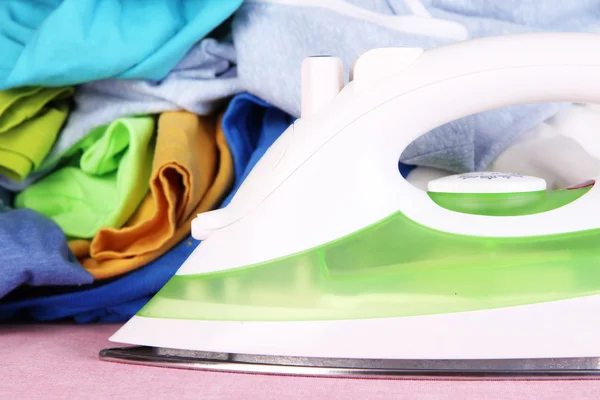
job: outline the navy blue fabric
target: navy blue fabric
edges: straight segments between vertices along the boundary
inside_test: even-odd
[[[187,258],[200,242],[188,237],[160,258],[142,268],[110,282],[91,285],[82,290],[73,290],[69,293],[50,296],[46,295],[35,298],[26,298],[0,303],[0,319],[32,319],[44,321],[73,317],[79,323],[102,322],[121,322],[129,319],[161,288]],[[222,205],[227,205],[240,184],[263,154],[293,121],[292,117],[250,94],[242,93],[232,99],[222,120],[224,133],[231,150],[234,162],[235,180],[234,188]],[[31,292],[21,295],[30,297],[36,294]]]
[[[0,299],[6,295],[24,284],[33,286],[52,285],[75,285],[92,283],[93,277],[78,262],[69,249],[63,232],[52,220],[32,210],[27,209],[15,210],[8,210],[0,213]]]
[[[398,166],[401,174],[405,179],[411,171],[417,167],[414,165],[410,165],[399,162]]]
[[[5,210],[11,206],[12,202],[12,193],[7,190],[0,188],[0,212]]]

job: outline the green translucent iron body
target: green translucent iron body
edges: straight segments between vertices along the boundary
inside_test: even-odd
[[[394,317],[467,311],[520,305],[585,296],[600,293],[600,229],[564,234],[530,237],[490,238],[458,235],[433,230],[415,223],[399,212],[378,223],[340,239],[295,255],[259,264],[227,271],[203,274],[174,276],[164,287],[137,315],[147,317],[208,320],[269,321],[329,320]],[[558,207],[574,200],[591,189],[587,188],[559,191],[543,204],[535,203],[530,208],[531,212]],[[506,205],[499,208],[478,208],[477,213],[507,215],[510,208]],[[520,215],[525,212],[522,201],[515,200],[513,213]],[[470,203],[472,194],[466,197]]]

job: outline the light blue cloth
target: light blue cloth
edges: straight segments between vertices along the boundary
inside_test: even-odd
[[[81,323],[98,322],[123,322],[133,316],[167,281],[177,270],[199,243],[190,236],[159,258],[148,265],[111,281],[104,281],[79,288],[43,288],[21,292],[18,300],[0,302],[0,320],[15,319],[55,320],[70,317]],[[292,117],[251,95],[242,93],[232,99],[222,119],[224,136],[231,150],[234,165],[235,181],[234,188],[224,201],[223,205],[228,204],[240,185],[264,153],[289,125],[293,121]]]
[[[195,43],[229,17],[241,4],[242,0],[29,0],[2,0],[0,7],[0,89],[28,85],[63,86],[112,77],[128,79],[132,78],[158,80],[163,78],[179,62]]]
[[[397,46],[421,47],[427,49],[457,41],[456,33],[444,36],[446,28],[426,15],[454,22],[466,31],[465,39],[495,35],[533,31],[600,31],[600,0],[546,0],[542,1],[498,0],[358,0],[347,1],[365,10],[389,17],[398,30],[393,30],[382,25],[323,7],[313,6],[283,5],[280,1],[255,0],[244,3],[236,13],[232,26],[238,62],[238,74],[244,89],[295,116],[300,114],[300,69],[303,58],[314,55],[327,54],[341,57],[345,65],[347,78],[349,67],[358,56],[374,47]],[[403,163],[435,167],[458,172],[481,170],[524,132],[555,114],[562,105],[555,103],[513,106],[481,113],[452,122],[424,135],[407,148],[400,158]],[[415,23],[423,32],[401,31],[405,23],[397,17],[413,15]],[[306,3],[317,4],[314,0]]]
[[[20,210],[6,210],[0,213],[0,299],[22,285],[42,286],[53,285],[71,285],[88,284],[92,282],[93,278],[78,262],[70,251],[64,234],[58,226],[48,218],[32,210],[24,209]]]
[[[47,174],[58,162],[66,151],[74,145],[95,127],[108,124],[120,117],[158,113],[171,110],[187,110],[196,114],[207,115],[224,106],[225,100],[242,90],[236,75],[235,58],[236,54],[231,39],[225,38],[219,41],[214,38],[206,38],[192,48],[164,79],[160,81],[113,79],[100,80],[81,84],[76,87],[74,98],[75,104],[61,133],[50,152],[38,170],[20,182],[12,180],[5,176],[0,175],[0,186],[13,191],[20,191]]]

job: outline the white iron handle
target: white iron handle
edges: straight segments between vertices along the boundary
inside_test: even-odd
[[[462,42],[426,51],[419,55],[412,63],[406,63],[406,68],[383,79],[372,80],[373,85],[370,89],[361,84],[359,75],[343,89],[333,100],[305,118],[300,119],[281,136],[272,148],[255,167],[227,208],[200,215],[193,225],[199,239],[208,236],[209,232],[237,221],[257,206],[315,154],[326,146],[337,146],[345,152],[353,154],[353,162],[360,162],[355,155],[376,154],[365,159],[374,169],[373,179],[388,182],[403,179],[397,171],[397,160],[407,146],[420,136],[445,123],[479,112],[515,104],[557,101],[590,102],[600,103],[600,35],[581,33],[535,33],[492,37]],[[419,190],[405,182],[404,190],[412,191]]]
[[[371,114],[385,121],[397,120],[398,126],[404,126],[407,120],[421,125],[420,129],[384,130],[378,131],[386,136],[382,144],[386,147],[390,145],[387,138],[393,142],[401,141],[402,148],[396,148],[398,155],[411,143],[420,136],[441,125],[472,114],[516,104],[565,101],[587,103],[600,103],[600,35],[583,33],[534,33],[528,34],[497,36],[462,42],[426,51],[413,61],[406,69],[384,79],[368,92],[361,90],[355,101],[363,110],[354,112],[371,120]],[[360,86],[360,82],[353,82],[349,85]],[[331,109],[324,112],[335,112]]]

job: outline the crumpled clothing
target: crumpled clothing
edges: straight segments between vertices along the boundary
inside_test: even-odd
[[[2,272],[0,274],[0,299],[22,285],[38,286],[55,285],[80,285],[92,283],[93,278],[77,261],[69,249],[64,234],[56,224],[46,217],[32,210],[9,210],[10,209],[0,207],[0,230],[0,264]]]
[[[0,55],[0,89],[38,85],[47,87],[71,85],[107,78],[161,80],[179,62],[195,43],[229,17],[241,4],[242,0],[153,0],[149,1],[127,0],[5,0],[0,5]]]
[[[65,165],[15,196],[15,207],[33,209],[49,217],[58,224],[69,238],[93,238],[101,227],[121,227],[132,215],[148,191],[148,183],[151,170],[154,146],[152,141],[155,125],[153,117],[134,117],[119,119],[106,126],[101,126],[95,129],[67,153],[62,161]]]
[[[23,87],[0,91],[0,176],[20,182],[39,167],[52,147],[69,111],[69,99],[75,90],[71,87],[48,88],[36,87]]]
[[[150,191],[129,221],[121,228],[102,228],[92,240],[74,240],[68,244],[84,267],[98,279],[112,278],[144,266],[166,252],[186,236],[190,235],[191,222],[197,214],[214,208],[228,192],[233,181],[233,161],[222,130],[219,117],[200,117],[188,112],[165,112],[159,117],[157,141],[150,184]]]
[[[0,186],[13,191],[20,191],[46,175],[56,166],[65,152],[86,136],[89,131],[99,126],[108,124],[121,117],[161,113],[165,111],[184,110],[200,115],[209,115],[226,106],[226,100],[242,90],[236,75],[236,54],[232,41],[226,38],[219,40],[211,37],[204,39],[194,46],[186,56],[161,81],[154,81],[134,79],[106,79],[83,83],[77,86],[74,95],[74,107],[56,142],[37,171],[21,182],[0,176]]]
[[[81,323],[102,322],[123,322],[132,317],[167,281],[200,243],[189,236],[171,250],[148,265],[116,279],[97,283],[79,288],[36,291],[28,290],[12,297],[7,301],[0,302],[0,320],[17,319],[32,319],[42,321],[47,321],[70,317]],[[237,189],[256,163],[293,120],[289,115],[273,107],[267,103],[249,94],[242,93],[232,99],[223,117],[222,128],[233,158],[235,177],[235,186],[220,206],[225,206],[230,202]]]

